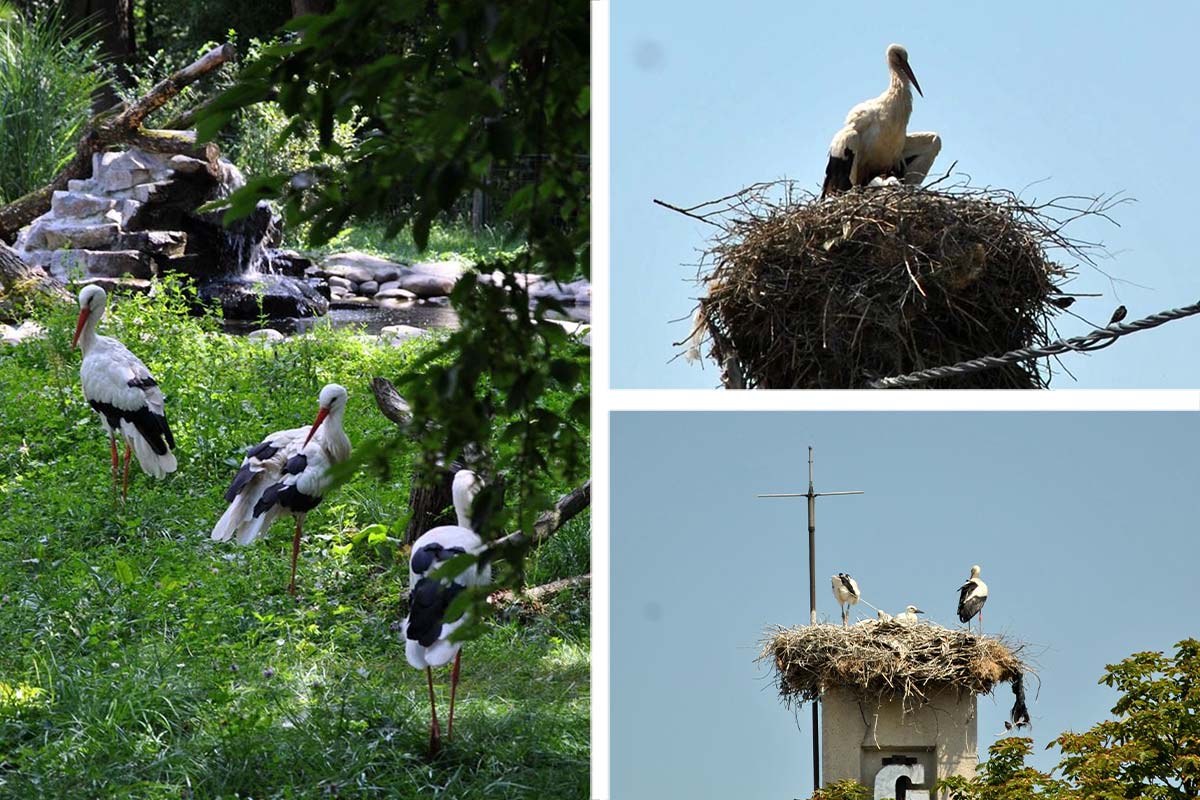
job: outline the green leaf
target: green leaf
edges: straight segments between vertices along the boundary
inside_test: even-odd
[[[115,565],[115,575],[118,582],[126,586],[132,585],[135,579],[134,570],[127,560],[118,560]]]

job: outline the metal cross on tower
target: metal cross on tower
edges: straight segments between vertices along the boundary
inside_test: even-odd
[[[816,498],[826,496],[853,495],[865,494],[860,490],[831,492],[818,492],[814,491],[813,472],[813,449],[810,445],[808,458],[809,476],[808,491],[804,493],[786,493],[758,494],[758,498],[780,498],[807,497],[808,504],[809,587],[810,603],[810,624],[817,624],[816,599],[815,543],[816,520],[815,516]],[[814,791],[820,788],[819,736],[818,703],[814,700],[812,706],[813,771]]]

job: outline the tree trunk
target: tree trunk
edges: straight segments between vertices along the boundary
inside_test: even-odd
[[[101,52],[106,62],[115,66],[118,77],[123,81],[127,79],[127,68],[136,51],[132,0],[71,0],[65,7],[69,18],[82,24],[96,27],[96,36],[101,45]],[[118,99],[114,88],[106,85],[99,90],[93,100],[93,109],[97,114],[116,103]]]
[[[292,14],[293,18],[311,14],[326,14],[333,10],[334,0],[291,0]]]
[[[40,301],[48,301],[52,303],[71,303],[75,300],[59,283],[45,273],[42,269],[28,265],[7,245],[0,240],[0,292],[3,296],[0,300],[0,319],[12,321],[27,312],[30,303],[36,304]]]
[[[0,240],[12,242],[21,228],[49,209],[53,191],[66,189],[70,180],[88,178],[91,174],[92,156],[116,144],[135,143],[142,148],[158,152],[181,153],[206,160],[212,173],[216,175],[218,150],[214,144],[197,145],[194,133],[186,131],[154,131],[141,128],[145,119],[188,85],[234,58],[235,50],[230,43],[211,50],[195,62],[167,78],[131,104],[119,104],[93,116],[76,146],[76,154],[50,183],[0,208]]]

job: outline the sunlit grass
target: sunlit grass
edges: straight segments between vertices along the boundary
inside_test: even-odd
[[[357,529],[373,524],[389,526],[407,502],[409,453],[398,452],[390,480],[359,473],[309,515],[295,601],[286,594],[290,532],[284,522],[248,549],[210,541],[207,534],[223,507],[221,495],[244,448],[274,429],[310,423],[319,386],[334,379],[350,389],[347,432],[355,444],[390,435],[394,428],[375,411],[367,384],[372,375],[395,375],[420,352],[420,341],[398,349],[366,345],[347,332],[326,331],[271,348],[218,334],[215,322],[188,318],[166,300],[123,301],[101,327],[131,343],[163,384],[179,448],[180,472],[159,483],[135,472],[126,504],[112,499],[107,443],[77,387],[78,354],[70,350],[71,310],[45,318],[51,338],[0,351],[0,738],[0,796],[49,797],[585,797],[588,783],[588,617],[586,596],[556,604],[541,618],[521,623],[496,621],[465,648],[454,741],[433,764],[426,757],[429,711],[423,674],[407,666],[394,623],[407,579],[406,565],[361,547],[344,548]],[[530,583],[587,571],[586,519],[568,525],[531,563]],[[441,714],[448,699],[448,670],[439,672]]]

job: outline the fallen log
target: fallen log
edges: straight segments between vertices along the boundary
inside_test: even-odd
[[[581,575],[557,580],[517,592],[507,589],[494,592],[489,596],[488,601],[492,606],[497,608],[503,616],[526,613],[538,613],[543,609],[547,600],[565,591],[581,589],[590,589],[591,574]]]
[[[146,118],[187,86],[233,59],[237,53],[232,44],[226,43],[211,50],[192,63],[162,81],[132,103],[122,103],[92,117],[76,145],[76,153],[49,184],[33,191],[0,208],[0,241],[12,242],[20,229],[48,211],[54,191],[66,190],[69,180],[90,178],[93,155],[119,144],[133,144],[154,152],[181,153],[206,161],[212,174],[217,175],[217,150],[215,144],[197,145],[194,133],[179,131],[159,131],[144,129],[142,125]]]

